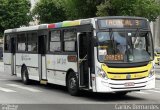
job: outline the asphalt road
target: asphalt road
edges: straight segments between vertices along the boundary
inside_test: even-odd
[[[118,97],[113,94],[102,94],[94,93],[83,91],[80,96],[77,97],[69,95],[65,87],[50,84],[46,86],[47,85],[41,85],[37,82],[33,81],[30,85],[24,85],[21,81],[21,79],[14,76],[12,76],[3,72],[0,72],[0,104],[75,104],[124,104],[160,104],[160,79],[156,79],[156,88],[152,90],[145,90],[138,92],[132,92],[123,97]],[[160,67],[157,67],[156,72],[156,74],[160,73]]]

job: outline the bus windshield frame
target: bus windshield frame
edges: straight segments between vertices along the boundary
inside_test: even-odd
[[[153,49],[152,36],[150,31],[137,29],[109,29],[109,31],[105,30],[100,30],[97,32],[97,36],[98,48],[97,46],[98,58],[99,62],[112,63],[134,63],[150,61],[154,59]]]

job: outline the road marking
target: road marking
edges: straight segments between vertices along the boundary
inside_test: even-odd
[[[160,91],[154,90],[146,90],[149,91],[159,93],[160,93]]]
[[[18,88],[26,90],[33,92],[42,92],[42,91],[28,87],[20,86],[22,85],[10,84],[5,84],[9,86]]]
[[[144,94],[150,94],[145,92],[140,91],[139,92],[135,92],[135,93]]]
[[[7,92],[16,92],[16,91],[9,89],[1,87],[0,86],[0,91]]]
[[[4,81],[9,80],[7,79],[0,79],[1,82],[1,80]]]

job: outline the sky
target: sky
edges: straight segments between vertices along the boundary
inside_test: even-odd
[[[31,0],[31,2],[32,8],[38,0]]]

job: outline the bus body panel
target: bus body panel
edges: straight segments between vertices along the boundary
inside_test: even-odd
[[[78,57],[75,55],[51,55],[47,54],[46,57],[47,62],[46,60],[47,64],[47,69],[57,70],[64,71],[68,71],[69,69],[73,69],[74,72],[77,72],[77,62],[69,62],[68,60],[68,56],[73,56]]]
[[[38,54],[34,54],[20,53],[16,53],[16,66],[17,76],[21,76],[21,73],[22,65],[25,65],[27,68],[29,76],[30,79],[39,80],[39,74],[38,59]]]
[[[65,81],[66,76],[66,72],[62,71],[61,71],[47,70],[47,77],[48,83],[56,84],[65,86],[66,84],[66,79]]]
[[[46,57],[46,62],[47,66],[46,64],[47,70],[47,79],[49,83],[59,84],[62,85],[66,85],[66,75],[68,70],[71,69],[75,72],[77,72],[77,62],[69,62],[68,60],[68,56],[72,56],[77,57],[76,55],[55,55],[47,54]]]
[[[7,73],[11,74],[12,69],[11,68],[12,54],[13,53],[3,53],[4,58],[3,56],[4,67],[4,71]]]

